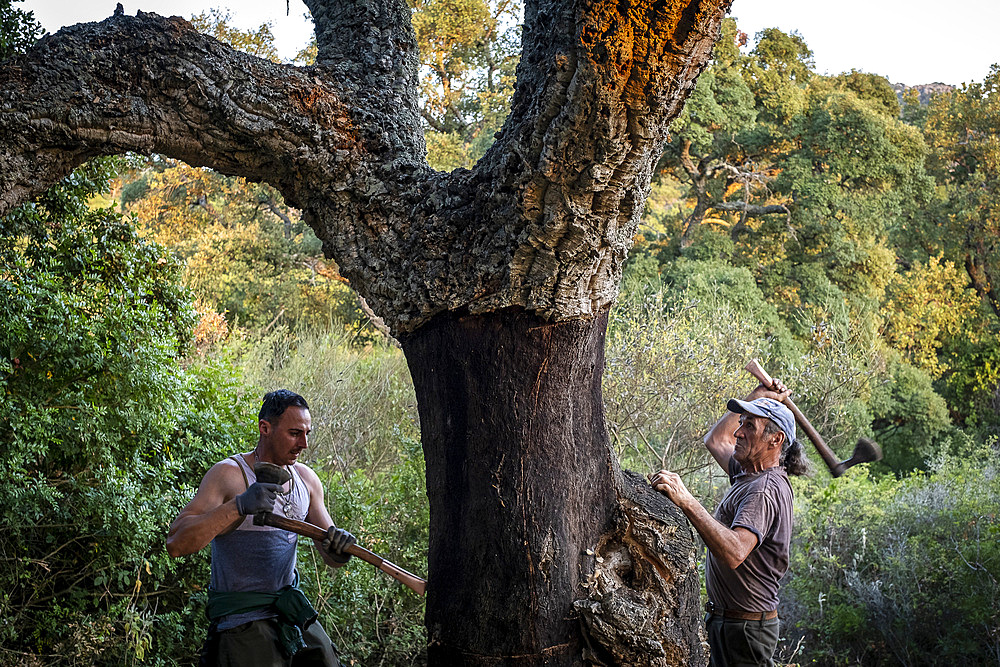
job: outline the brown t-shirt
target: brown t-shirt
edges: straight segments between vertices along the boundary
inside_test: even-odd
[[[786,471],[780,466],[755,473],[745,473],[737,461],[731,457],[729,464],[731,486],[715,512],[715,518],[730,528],[743,527],[757,535],[757,545],[734,571],[720,562],[709,551],[706,568],[706,585],[709,599],[718,607],[725,609],[761,612],[775,610],[778,604],[778,582],[788,569],[789,551],[793,517],[792,494]]]

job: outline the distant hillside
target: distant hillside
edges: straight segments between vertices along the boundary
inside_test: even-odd
[[[938,94],[951,91],[956,87],[954,86],[938,82],[923,84],[912,86],[907,86],[903,84],[891,84],[896,93],[898,98],[902,103],[902,98],[904,93],[909,90],[914,89],[918,91],[920,104],[928,104],[932,96]]]

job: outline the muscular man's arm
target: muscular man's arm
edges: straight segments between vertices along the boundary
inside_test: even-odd
[[[739,425],[739,414],[726,410],[725,413],[705,436],[703,440],[708,451],[722,468],[729,474],[729,461],[733,454],[735,447],[735,439],[734,434]]]
[[[705,446],[722,469],[729,475],[729,461],[733,454],[735,446],[735,432],[739,425],[739,414],[726,410],[723,415],[704,437]],[[789,392],[786,386],[780,380],[775,380],[778,391],[759,385],[745,397],[745,402],[765,397],[780,401],[787,397]]]
[[[704,541],[709,549],[716,558],[732,570],[738,567],[757,546],[758,538],[752,531],[742,527],[730,528],[717,520],[692,496],[677,474],[662,469],[652,479],[653,488],[665,494],[682,510]]]
[[[167,539],[167,552],[175,558],[197,552],[206,546],[218,535],[236,527],[243,518],[238,512],[234,498],[242,490],[243,478],[235,464],[223,461],[212,467],[203,479],[195,496],[183,509],[170,526]]]
[[[296,468],[310,492],[310,503],[306,521],[315,525],[325,530],[334,525],[331,517],[325,505],[324,494],[321,482],[315,472],[306,466],[296,463]],[[336,568],[341,567],[347,563],[334,560],[318,540],[313,540],[316,547],[325,563],[330,566]]]

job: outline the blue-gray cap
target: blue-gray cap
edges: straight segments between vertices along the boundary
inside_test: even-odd
[[[783,449],[788,447],[796,438],[795,420],[791,411],[783,404],[771,398],[759,398],[749,402],[736,399],[730,399],[727,404],[727,409],[735,413],[749,414],[770,419],[784,432],[787,440],[783,444]]]

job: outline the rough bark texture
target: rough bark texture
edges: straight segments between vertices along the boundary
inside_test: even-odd
[[[320,61],[309,69],[278,65],[240,53],[194,31],[185,20],[142,13],[74,26],[44,39],[26,55],[5,63],[0,73],[0,214],[44,189],[92,156],[130,151],[161,153],[275,185],[316,231],[344,274],[396,334],[406,334],[443,311],[489,312],[518,305],[554,320],[591,316],[613,302],[622,265],[647,195],[652,164],[659,154],[667,129],[708,58],[729,0],[598,2],[537,1],[526,4],[522,59],[511,114],[493,148],[472,172],[436,173],[427,168],[417,101],[417,53],[406,5],[396,0],[309,0],[316,23]]]
[[[420,407],[422,440],[426,455],[432,529],[429,558],[432,575],[428,595],[429,660],[439,665],[577,665],[583,660],[628,665],[689,665],[703,662],[698,623],[698,575],[693,566],[691,532],[678,510],[634,475],[622,475],[608,442],[601,391],[606,310],[593,319],[551,323],[521,309],[484,315],[441,316],[403,340]]]
[[[696,664],[703,659],[697,639],[697,581],[690,571],[691,538],[680,517],[619,473],[607,443],[599,388],[605,323],[667,129],[707,62],[729,0],[527,0],[518,78],[510,116],[487,155],[472,170],[438,173],[427,167],[417,100],[417,54],[407,6],[400,0],[305,0],[316,21],[319,61],[311,68],[278,65],[242,54],[194,31],[185,20],[141,13],[67,28],[37,44],[27,55],[0,64],[0,216],[95,156],[130,151],[155,152],[276,186],[303,213],[344,275],[404,345],[418,391],[432,508],[428,616],[435,664],[579,664],[585,657],[620,664]]]
[[[691,529],[675,505],[651,489],[643,476],[626,470],[619,495],[615,530],[604,535],[596,551],[599,560],[588,582],[588,597],[573,603],[585,624],[588,649],[583,656],[595,664],[664,667],[670,665],[704,665],[708,654],[703,628],[699,620],[701,615],[699,574],[696,567]]]

